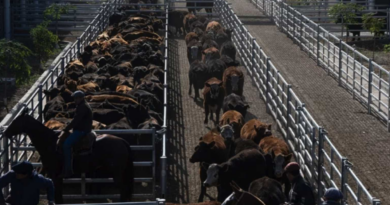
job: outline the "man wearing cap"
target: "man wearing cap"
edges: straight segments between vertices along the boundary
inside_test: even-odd
[[[46,189],[47,193],[47,198],[49,202],[49,205],[54,205],[54,186],[51,180],[42,176],[34,171],[33,166],[30,162],[20,162],[12,167],[12,170],[0,177],[0,188],[4,188],[9,184],[11,184],[11,192],[9,197],[5,200],[2,192],[0,190],[0,205],[4,205],[7,203],[13,205],[37,205],[39,202],[40,189]]]
[[[332,187],[332,188],[327,189],[323,197],[322,198],[323,202],[322,205],[341,205],[341,200],[343,199],[343,195],[342,192],[337,189]]]
[[[285,168],[285,172],[287,177],[291,184],[291,189],[289,193],[288,200],[289,201],[285,204],[292,205],[312,205],[316,204],[314,195],[313,191],[311,187],[300,174],[300,168],[299,164],[295,162],[290,162]]]
[[[72,155],[71,150],[72,146],[76,143],[83,137],[90,133],[92,129],[93,117],[91,108],[84,98],[85,96],[84,92],[80,91],[75,91],[72,96],[77,107],[76,108],[75,115],[73,119],[66,127],[63,131],[68,133],[72,129],[74,130],[65,141],[63,144],[64,164],[63,172],[61,177],[69,177],[72,173]]]

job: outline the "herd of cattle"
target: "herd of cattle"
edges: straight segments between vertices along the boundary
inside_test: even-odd
[[[164,95],[163,85],[164,81],[164,64],[162,50],[163,38],[156,33],[164,27],[162,20],[146,15],[133,15],[129,16],[122,12],[113,14],[110,18],[109,28],[97,37],[97,39],[86,46],[83,53],[79,57],[68,64],[63,75],[58,78],[57,86],[49,90],[44,91],[47,102],[44,108],[43,113],[46,127],[56,130],[62,130],[74,116],[76,107],[71,96],[74,91],[81,90],[86,93],[86,99],[93,111],[93,129],[148,129],[153,128],[160,129],[162,124],[163,103]]]
[[[262,122],[258,119],[252,119],[245,122],[245,115],[249,107],[243,95],[244,75],[240,69],[239,64],[236,60],[236,49],[231,40],[232,31],[223,27],[219,22],[210,20],[204,17],[198,17],[191,13],[179,11],[173,11],[170,16],[182,16],[183,23],[179,25],[180,21],[176,21],[177,32],[183,30],[186,34],[185,39],[187,46],[187,56],[190,64],[189,79],[190,87],[188,95],[192,95],[192,87],[195,91],[194,101],[200,100],[198,90],[203,89],[203,106],[205,113],[204,123],[208,124],[209,114],[212,121],[214,112],[216,116],[215,128],[199,138],[199,142],[190,160],[191,164],[199,162],[200,166],[201,191],[198,201],[203,201],[207,187],[216,186],[218,191],[218,201],[223,202],[232,192],[232,184],[248,191],[259,198],[267,205],[279,205],[285,202],[285,196],[289,191],[290,185],[284,173],[284,168],[290,161],[292,155],[285,141],[274,136],[271,131],[271,125]],[[220,110],[224,112],[219,120]],[[285,189],[281,189],[283,184]]]

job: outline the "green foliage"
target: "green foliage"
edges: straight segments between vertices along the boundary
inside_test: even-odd
[[[30,34],[33,39],[33,42],[36,54],[38,57],[41,63],[41,65],[48,60],[49,57],[54,54],[56,44],[57,44],[59,40],[57,36],[47,29],[47,26],[49,22],[46,21],[38,25],[35,28],[31,29]]]
[[[386,44],[385,46],[384,44],[384,52],[386,53],[390,53],[390,44]]]
[[[363,6],[353,3],[339,3],[330,7],[328,14],[330,14],[329,15],[335,23],[341,23],[343,22],[345,24],[356,23],[356,17],[357,17],[356,13],[363,10],[365,8]]]
[[[60,19],[62,14],[66,14],[70,11],[69,10],[76,8],[75,7],[69,4],[59,3],[54,3],[45,9],[44,14],[45,18],[47,18],[47,20],[58,20]]]
[[[385,21],[385,20],[381,18],[376,18],[374,17],[374,13],[367,13],[369,14],[364,14],[362,18],[363,20],[363,28],[370,31],[372,33],[376,36],[380,35],[380,32],[384,25]]]
[[[31,72],[31,68],[28,63],[26,58],[30,56],[33,53],[28,48],[20,43],[6,40],[1,38],[0,43],[0,72],[2,76],[15,76],[17,84],[21,84],[28,81]]]

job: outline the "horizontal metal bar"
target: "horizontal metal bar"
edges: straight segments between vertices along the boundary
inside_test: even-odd
[[[143,151],[153,150],[153,146],[149,145],[138,145],[140,146],[134,145],[136,146],[130,146],[131,150],[136,151],[142,150]],[[35,147],[31,146],[32,147],[14,147],[15,150],[22,151],[35,151]]]
[[[153,166],[153,162],[151,161],[139,161],[137,162],[133,162],[133,165],[137,167],[148,167]],[[31,162],[34,167],[42,167],[42,163],[32,162]]]
[[[114,183],[113,178],[85,178],[84,182],[88,183]],[[80,178],[70,178],[68,179],[63,179],[64,183],[69,184],[71,184],[80,183],[84,181]],[[134,181],[138,183],[145,182],[153,182],[153,178],[134,178]]]

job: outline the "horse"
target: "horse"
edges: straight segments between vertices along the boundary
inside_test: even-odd
[[[251,193],[240,188],[235,182],[231,182],[230,184],[231,188],[232,186],[233,192],[222,204],[223,205],[248,205],[246,204],[255,205],[266,205],[261,199]]]
[[[91,172],[99,168],[101,168],[112,175],[114,182],[120,189],[120,201],[125,202],[131,200],[133,189],[134,180],[133,171],[133,159],[129,144],[124,140],[115,136],[109,135],[99,135],[94,143],[92,152],[89,156],[88,160],[86,173]],[[43,166],[47,174],[53,181],[56,190],[55,193],[55,203],[62,204],[63,200],[62,193],[63,179],[58,176],[62,170],[63,157],[57,152],[56,147],[59,133],[56,132],[46,127],[39,121],[27,114],[28,110],[26,108],[22,114],[12,121],[12,122],[4,132],[3,135],[7,138],[12,139],[13,136],[24,133],[27,134],[33,144],[40,155]]]

